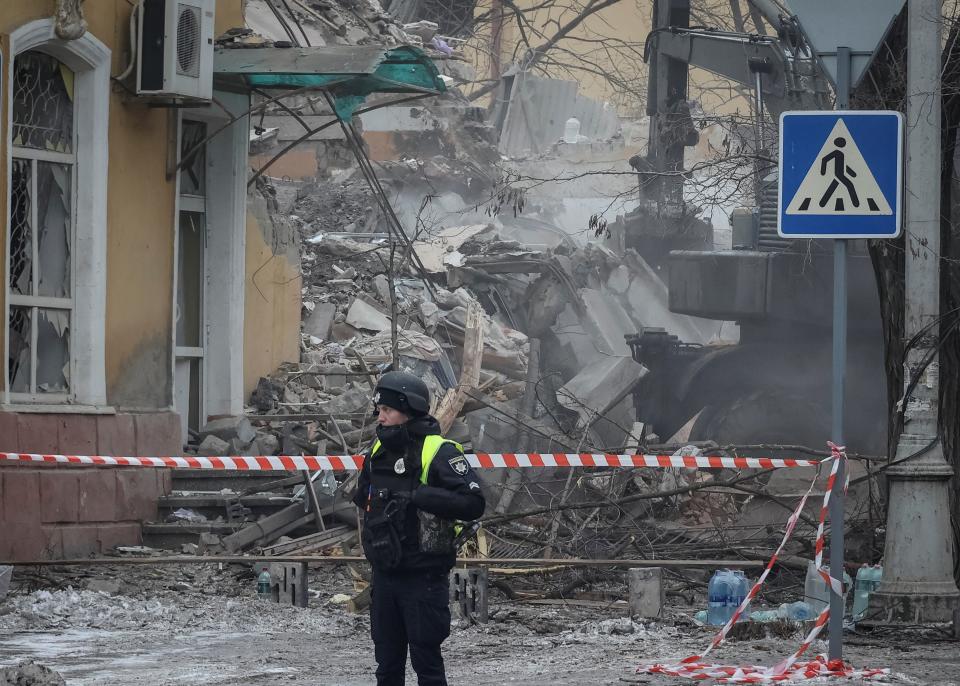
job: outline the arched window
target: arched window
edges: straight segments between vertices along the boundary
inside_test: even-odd
[[[74,185],[76,160],[73,71],[54,57],[37,51],[26,51],[16,56],[13,67],[10,219],[9,226],[9,323],[8,346],[10,392],[16,396],[50,395],[51,399],[65,400],[71,393],[70,333],[73,308]]]
[[[6,214],[4,328],[6,357],[3,396],[7,402],[105,404],[104,347],[106,268],[107,139],[110,92],[109,85],[110,51],[89,32],[79,39],[65,42],[54,35],[53,20],[45,19],[26,24],[10,32],[10,60],[4,82],[8,95],[6,165],[9,183]]]

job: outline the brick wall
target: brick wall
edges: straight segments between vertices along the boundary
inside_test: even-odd
[[[138,545],[141,540],[140,523],[156,517],[158,496],[171,490],[170,470],[146,468],[74,467],[17,464],[0,467],[0,560],[58,559],[80,557],[107,551],[118,545]],[[180,453],[180,425],[178,416],[173,413],[99,415],[0,413],[0,450],[8,452],[119,455],[168,455]]]

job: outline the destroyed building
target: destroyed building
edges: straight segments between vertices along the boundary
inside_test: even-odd
[[[241,0],[202,3],[176,14],[174,5],[98,3],[78,8],[51,2],[7,2],[0,14],[4,61],[13,77],[2,81],[13,119],[3,125],[2,154],[9,170],[2,207],[6,254],[3,265],[4,375],[0,431],[4,452],[43,454],[174,455],[211,417],[238,416],[260,377],[299,355],[300,271],[297,229],[277,212],[276,198],[267,188],[247,182],[251,97],[258,71],[273,70],[284,60],[273,43],[251,41]],[[86,555],[141,541],[140,522],[156,518],[157,497],[171,490],[170,471],[42,468],[0,469],[3,490],[1,557],[16,559]],[[137,36],[174,29],[190,33],[190,38],[147,60]],[[354,48],[354,74],[375,71],[398,40]],[[323,73],[331,48],[313,48],[306,57],[310,74]],[[236,50],[255,60],[236,60]],[[373,31],[361,16],[366,36]]]
[[[0,409],[0,452],[78,455],[180,455],[190,470],[0,464],[0,631],[11,633],[0,649],[0,684],[25,677],[63,683],[58,674],[25,658],[51,657],[68,680],[175,683],[200,665],[225,683],[261,678],[316,683],[357,683],[369,627],[363,615],[372,590],[361,547],[352,469],[376,434],[371,400],[380,374],[402,368],[425,380],[442,431],[479,463],[488,512],[473,524],[450,581],[460,616],[449,642],[454,676],[493,686],[508,678],[546,685],[623,681],[621,663],[691,655],[714,636],[712,578],[772,570],[746,621],[731,628],[735,658],[758,664],[786,641],[801,641],[830,594],[816,565],[824,523],[802,505],[826,500],[825,447],[825,254],[821,246],[780,240],[771,219],[777,191],[767,165],[773,115],[790,105],[822,105],[826,90],[793,31],[773,31],[784,18],[736,3],[616,3],[570,30],[573,38],[549,60],[521,46],[523,16],[543,31],[581,6],[574,2],[554,16],[538,3],[439,2],[432,0],[199,0],[96,3],[9,0],[0,11],[0,61],[14,77],[0,82],[12,118],[0,127],[3,234],[4,373]],[[850,487],[844,524],[847,562],[880,579],[886,495],[878,478],[888,462],[875,454],[886,435],[874,344],[856,348],[854,395],[868,400],[851,415]],[[709,89],[693,82],[721,64],[747,115],[721,126]],[[863,251],[855,250],[853,337],[870,333],[875,299]],[[140,38],[158,27],[210,39],[151,56]],[[951,657],[926,644],[909,669],[930,681]],[[570,68],[592,62],[597,36],[616,45],[589,78]],[[858,623],[873,587],[858,580],[849,618]],[[704,29],[688,26],[693,11],[731,21]],[[881,661],[894,645],[870,637],[865,655]],[[959,620],[920,635],[941,640]],[[208,92],[190,72],[210,75]]]
[[[372,438],[369,396],[378,374],[396,364],[426,378],[443,425],[470,450],[490,452],[525,450],[620,451],[671,438],[639,408],[638,384],[649,374],[625,339],[643,329],[660,329],[694,347],[718,340],[724,325],[672,312],[661,269],[667,247],[638,251],[583,238],[584,208],[605,204],[600,190],[565,187],[573,202],[503,181],[511,175],[597,170],[598,160],[612,153],[627,157],[620,121],[609,107],[578,94],[576,84],[515,73],[506,75],[490,118],[451,85],[466,76],[462,60],[429,21],[403,26],[370,2],[341,13],[334,5],[294,3],[293,9],[253,0],[215,5],[215,48],[206,53],[216,107],[202,106],[196,93],[146,92],[135,42],[101,47],[97,35],[124,36],[152,18],[122,9],[86,11],[87,30],[79,38],[59,39],[50,14],[23,9],[10,18],[13,99],[16,116],[30,117],[30,78],[47,78],[45,90],[74,112],[76,152],[58,152],[58,163],[76,166],[76,206],[61,249],[45,257],[46,232],[32,229],[30,174],[45,167],[26,133],[40,124],[26,120],[5,153],[25,169],[7,211],[12,253],[5,305],[9,314],[3,431],[10,452],[78,454],[355,454]],[[232,535],[262,515],[229,508],[244,487],[214,499],[228,514],[166,520],[189,491],[210,490],[188,477],[162,472],[39,469],[20,466],[1,472],[17,500],[5,498],[4,517],[26,527],[11,557],[49,557],[107,551],[118,542],[195,542],[201,533]],[[108,73],[110,59],[120,77],[102,102],[71,101],[66,90]],[[32,295],[48,292],[44,271],[53,257],[76,286],[55,303]],[[493,473],[490,485],[502,491],[500,512],[513,501],[518,476]],[[398,89],[396,64],[423,67],[412,96]],[[153,161],[154,179],[130,172],[132,155]],[[36,66],[17,49],[20,26],[30,26],[24,50],[42,53]],[[109,107],[112,117],[92,120],[84,108]],[[92,505],[88,495],[94,487],[115,494]],[[84,149],[91,139],[103,142],[99,157]],[[69,56],[88,44],[101,51],[95,55]],[[56,350],[63,375],[50,383]],[[67,80],[58,66],[74,64],[75,80]],[[577,133],[563,130],[570,116],[581,122]],[[530,126],[530,115],[550,120],[550,126]],[[79,174],[96,162],[100,175]],[[341,84],[329,91],[309,89],[328,83]]]

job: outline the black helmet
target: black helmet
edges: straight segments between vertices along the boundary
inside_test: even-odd
[[[406,372],[391,371],[381,376],[375,390],[373,401],[375,405],[384,405],[398,410],[411,417],[424,416],[429,413],[429,391],[425,383],[418,377]]]

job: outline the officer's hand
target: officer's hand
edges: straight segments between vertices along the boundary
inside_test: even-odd
[[[397,491],[391,491],[391,499],[397,501],[401,505],[405,505],[411,502],[414,498],[415,491],[395,490]]]

